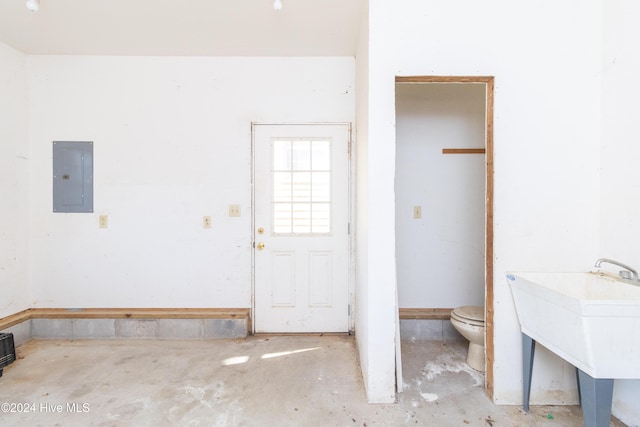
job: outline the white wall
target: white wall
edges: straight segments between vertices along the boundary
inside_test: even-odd
[[[396,85],[396,175],[395,179],[396,241],[399,304],[400,308],[451,308],[463,305],[484,305],[485,245],[485,156],[476,154],[451,155],[442,153],[442,148],[485,148],[485,102],[486,84],[423,84],[401,83]],[[422,218],[414,218],[413,206],[421,206]]]
[[[375,352],[372,338],[375,338],[375,330],[371,330],[370,316],[373,311],[370,303],[368,242],[369,226],[368,218],[369,176],[368,151],[369,125],[368,113],[369,107],[369,37],[368,30],[369,22],[368,7],[362,17],[356,57],[356,148],[354,153],[356,157],[356,203],[355,210],[356,218],[354,229],[356,235],[355,250],[356,265],[355,292],[355,321],[356,341],[367,398],[371,402],[386,401],[390,392],[384,387],[377,386],[378,372],[386,368],[380,364]]]
[[[599,256],[617,259],[640,270],[640,185],[640,130],[638,126],[638,101],[640,97],[640,55],[636,44],[640,37],[640,3],[629,0],[603,0],[604,20],[603,74],[602,192],[601,197],[601,244]],[[616,380],[614,384],[613,414],[628,425],[640,426],[640,409],[637,404],[640,393],[640,380]]]
[[[354,58],[196,58],[31,56],[28,60],[31,219],[30,223],[30,273],[34,307],[251,307],[251,185],[250,122],[354,122]],[[87,140],[94,142],[94,214],[52,214],[51,177],[51,141]],[[228,204],[241,204],[241,218],[228,217]],[[109,215],[109,228],[98,229],[99,214]],[[207,230],[201,227],[204,215],[212,215],[213,227]]]
[[[393,203],[386,204],[382,203],[393,198],[393,191],[395,148],[392,138],[387,139],[383,150],[373,142],[385,137],[378,134],[380,117],[376,106],[386,101],[380,98],[381,92],[377,89],[380,56],[376,52],[375,46],[381,45],[380,34],[369,31],[383,17],[373,8],[364,13],[369,21],[363,22],[357,56],[358,82],[358,93],[357,196],[357,232],[356,239],[357,261],[356,296],[356,334],[367,395],[369,403],[390,403],[395,401],[395,340],[397,315],[395,265],[388,262],[395,259],[395,234],[393,228],[395,220]]]
[[[375,70],[374,61],[370,54],[370,50],[375,41],[370,38],[369,27],[372,19],[380,18],[370,16],[368,6],[363,15],[356,58],[357,76],[357,129],[356,166],[357,170],[356,217],[356,338],[367,397],[370,403],[391,403],[395,401],[395,334],[397,310],[393,302],[395,298],[395,272],[386,270],[383,262],[383,270],[379,270],[380,257],[394,256],[393,234],[389,235],[389,230],[379,235],[378,231],[385,228],[381,225],[390,219],[386,216],[390,213],[393,222],[393,208],[381,213],[374,210],[378,207],[381,190],[383,196],[388,193],[393,181],[393,175],[378,168],[385,163],[380,152],[371,157],[370,143],[375,129],[375,118],[370,115],[376,97],[371,88],[375,80]]]
[[[28,238],[27,231],[28,195],[28,169],[29,161],[27,139],[27,102],[26,55],[0,42],[0,317],[15,313],[29,307],[29,295],[27,262]]]
[[[439,2],[370,0],[370,40],[369,164],[376,160],[377,180],[368,184],[377,197],[369,196],[370,222],[369,248],[394,245],[393,195],[394,155],[394,75],[495,75],[495,116],[494,306],[495,324],[494,401],[499,404],[519,404],[521,400],[521,337],[512,298],[504,277],[506,270],[587,270],[598,255],[600,173],[599,156],[601,87],[600,83],[601,9],[599,0],[579,2],[550,0],[517,2],[506,0]],[[536,359],[531,403],[575,402],[575,377],[566,364],[540,350]],[[376,275],[370,273],[369,286],[392,302],[390,290],[395,286],[395,257],[383,248],[379,257],[369,256],[376,266]],[[392,322],[393,314],[382,309],[379,322]],[[391,348],[393,333],[385,330],[380,332]],[[380,219],[374,224],[371,211]],[[382,242],[372,242],[374,234]]]

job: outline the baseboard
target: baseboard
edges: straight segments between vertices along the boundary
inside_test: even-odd
[[[53,308],[31,308],[0,319],[0,331],[20,325],[25,322],[29,322],[30,336],[36,338],[63,338],[78,339],[101,338],[205,338],[224,338],[245,336],[251,332],[250,309],[246,308],[81,308],[75,309]],[[99,331],[96,336],[92,335],[94,331]]]
[[[145,319],[245,319],[250,317],[250,308],[33,308],[28,310],[31,312],[30,318],[71,319],[91,319],[108,318],[113,319],[122,318]]]
[[[399,319],[425,320],[449,320],[451,312],[454,308],[399,308]]]
[[[23,322],[31,319],[31,309],[27,309],[2,318],[0,318],[0,331],[19,324]]]

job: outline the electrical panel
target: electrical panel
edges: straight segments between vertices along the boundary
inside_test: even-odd
[[[79,141],[53,141],[53,212],[66,213],[72,213],[93,212],[93,142]]]

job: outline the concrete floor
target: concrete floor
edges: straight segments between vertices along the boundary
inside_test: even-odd
[[[483,388],[484,376],[465,365],[466,345],[461,342],[408,341],[403,343],[403,356],[405,392],[399,395],[397,404],[371,405],[366,402],[353,336],[259,336],[236,340],[164,341],[156,340],[61,341],[57,340],[33,340],[18,348],[18,360],[6,368],[0,382],[1,424],[9,426],[372,426],[396,426],[400,425],[512,427],[527,426],[582,426],[582,417],[578,407],[533,407],[528,415],[518,407],[494,406],[485,395]],[[614,419],[611,426],[624,426]],[[10,409],[21,412],[6,412],[7,402]]]

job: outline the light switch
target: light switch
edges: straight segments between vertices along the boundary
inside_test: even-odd
[[[413,213],[414,219],[419,219],[422,217],[422,213],[421,206],[414,206],[413,209]]]
[[[108,215],[99,215],[99,228],[105,229],[108,228]]]
[[[240,205],[229,205],[229,216],[232,217],[239,217],[241,216],[240,211]]]
[[[208,229],[210,229],[212,225],[211,216],[204,216],[203,219],[203,228]]]

